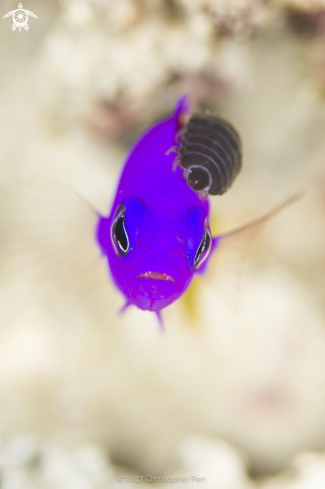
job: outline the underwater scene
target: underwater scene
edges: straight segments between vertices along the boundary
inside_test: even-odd
[[[48,0],[0,1],[0,399],[0,489],[133,489],[137,487],[227,489],[304,489],[325,487],[325,0]]]

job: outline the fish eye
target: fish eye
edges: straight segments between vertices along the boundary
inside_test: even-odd
[[[199,268],[204,262],[207,258],[209,254],[211,249],[212,241],[211,233],[209,227],[208,222],[206,221],[202,239],[196,253],[194,260],[194,265],[193,265],[195,270]]]
[[[121,204],[118,207],[115,213],[111,228],[111,239],[116,256],[123,257],[128,253],[130,246],[129,240],[127,232],[125,228],[125,216],[126,210],[125,206]]]

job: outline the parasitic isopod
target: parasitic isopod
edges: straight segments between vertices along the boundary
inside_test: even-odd
[[[231,124],[222,119],[215,117],[203,115],[193,115],[184,129],[182,135],[178,151],[179,155],[176,162],[185,170],[184,175],[187,180],[188,185],[195,191],[200,193],[205,196],[209,195],[221,195],[228,190],[240,170],[242,162],[242,147],[240,138],[237,132]]]

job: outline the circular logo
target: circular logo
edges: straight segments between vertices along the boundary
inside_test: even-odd
[[[27,23],[28,19],[28,15],[26,11],[23,9],[18,9],[14,12],[13,17],[13,21],[15,25],[19,28],[24,27]]]

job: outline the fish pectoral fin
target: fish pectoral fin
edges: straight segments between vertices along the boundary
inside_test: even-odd
[[[238,235],[247,231],[255,229],[259,229],[261,225],[262,225],[278,214],[283,210],[297,201],[304,196],[304,192],[300,192],[295,194],[273,209],[267,213],[251,222],[245,225],[216,237],[218,239],[224,239],[236,235]]]
[[[215,291],[219,291],[231,308],[238,308],[240,302],[241,288],[241,279],[243,272],[244,264],[249,252],[264,224],[292,204],[298,201],[303,195],[303,193],[297,193],[267,213],[243,226],[213,238],[212,251],[208,263],[204,263],[203,271],[208,285],[212,285]]]
[[[19,271],[19,275],[29,279],[64,287],[74,290],[85,290],[94,285],[97,267],[100,268],[100,255],[95,240],[95,229],[97,221],[97,214],[83,198],[60,182],[38,177],[32,180],[28,179],[17,181],[9,188],[1,188],[0,221],[1,236],[0,243],[5,265],[15,274]]]

